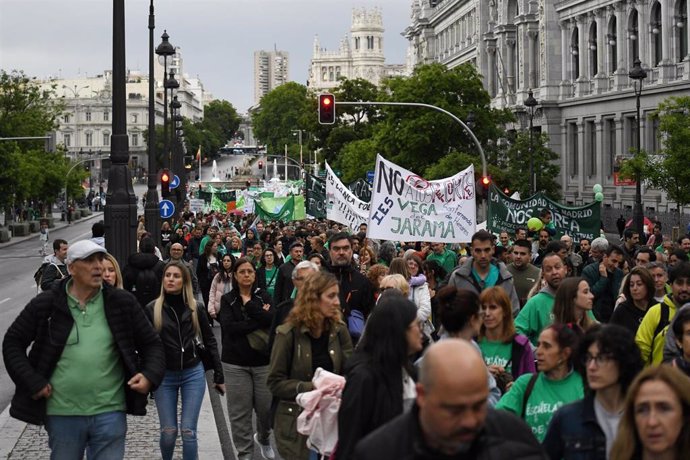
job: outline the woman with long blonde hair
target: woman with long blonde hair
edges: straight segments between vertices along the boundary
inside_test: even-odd
[[[268,386],[274,397],[279,400],[276,410],[274,422],[275,437],[278,450],[282,457],[297,460],[307,460],[310,454],[306,444],[306,437],[296,432],[296,421],[301,409],[295,401],[297,394],[313,390],[312,378],[317,368],[342,375],[345,361],[352,354],[353,346],[347,327],[342,320],[338,281],[333,274],[319,271],[308,276],[303,285],[298,291],[294,306],[285,323],[277,328],[275,340],[272,351],[268,379]]]
[[[183,459],[194,459],[198,458],[197,424],[206,386],[204,363],[202,361],[202,353],[207,356],[207,365],[213,369],[215,388],[221,394],[225,393],[224,378],[216,342],[204,308],[198,308],[193,293],[190,270],[180,262],[174,261],[165,265],[160,295],[146,306],[146,314],[159,334],[164,345],[166,361],[166,371],[163,381],[154,394],[160,425],[160,443],[161,455],[164,460],[172,459],[178,431],[177,400],[181,395],[181,410],[180,429],[182,440]]]
[[[105,253],[103,261],[103,281],[117,288],[121,289],[123,288],[122,275],[117,260],[110,253]]]

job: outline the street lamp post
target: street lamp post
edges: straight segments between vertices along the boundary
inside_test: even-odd
[[[145,225],[148,231],[157,238],[160,233],[160,226],[159,201],[157,187],[158,168],[156,150],[155,113],[155,86],[154,63],[154,37],[155,21],[153,0],[150,0],[149,19],[148,27],[149,29],[149,78],[148,129],[148,177],[145,210]]]
[[[535,108],[538,104],[538,102],[533,96],[532,90],[530,88],[527,99],[524,101],[524,105],[529,109],[529,175],[530,173],[529,182],[529,190],[530,196],[536,193],[536,181],[534,163],[533,131],[533,123]]]
[[[172,169],[172,155],[171,151],[172,147],[172,140],[174,137],[174,123],[169,123],[167,115],[167,111],[166,109],[164,115],[165,119],[164,122],[166,139],[165,137],[165,166]],[[170,90],[170,99],[172,105],[173,91],[179,87],[179,83],[175,78],[175,74],[174,69],[171,68],[168,73],[168,77],[165,79],[164,86],[164,91]],[[167,133],[168,126],[170,126],[170,137]],[[171,107],[171,120],[173,115]]]
[[[104,221],[106,229],[106,248],[118,261],[123,266],[129,255],[135,252],[136,247],[135,240],[137,221],[137,206],[128,165],[129,157],[129,150],[126,117],[126,79],[125,38],[125,0],[113,0],[113,37],[112,60],[112,126],[109,179],[104,217]]]
[[[168,168],[169,164],[166,161],[168,153],[167,142],[167,86],[166,88],[167,80],[167,57],[175,54],[175,50],[173,46],[169,41],[169,36],[165,30],[161,37],[162,41],[158,46],[155,51],[158,56],[163,58],[163,76],[164,98],[164,139],[165,147],[163,157],[163,166]]]
[[[642,69],[640,59],[636,57],[633,67],[630,71],[628,76],[633,82],[634,91],[636,96],[636,114],[637,122],[636,145],[636,153],[639,155],[641,151],[641,130],[640,107],[640,101],[643,81],[647,76],[646,70]],[[641,189],[641,176],[639,170],[636,175],[635,203],[633,209],[633,228],[641,235],[643,235],[643,215]]]

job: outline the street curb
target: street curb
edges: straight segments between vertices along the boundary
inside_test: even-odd
[[[8,242],[4,243],[0,243],[0,249],[12,246],[31,239],[39,237],[40,233],[36,233],[26,236],[18,237],[14,237]],[[103,217],[104,212],[97,212],[90,214],[92,215],[79,219],[78,221],[74,221],[74,223],[78,223],[88,221],[97,217]],[[54,228],[50,229],[52,233],[52,231],[64,228],[69,226],[69,224],[56,223]]]
[[[5,410],[0,415],[0,459],[7,459],[14,448],[25,429],[28,423],[15,419],[9,415],[10,406],[9,403]]]

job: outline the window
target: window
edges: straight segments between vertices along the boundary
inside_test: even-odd
[[[133,133],[132,136],[132,146],[135,147],[139,146],[139,134],[137,133]]]
[[[628,155],[632,155],[637,147],[636,145],[637,139],[637,120],[635,115],[625,116],[625,150],[624,154]]]
[[[110,144],[110,133],[108,132],[104,132],[103,135],[103,140],[102,144],[105,146],[109,146]]]
[[[590,79],[596,76],[599,70],[598,67],[598,48],[597,50],[598,43],[597,36],[598,32],[597,27],[595,22],[590,25],[589,44],[589,57]]]
[[[70,147],[71,145],[71,134],[65,134],[63,135],[64,145],[66,147]]]
[[[89,132],[85,133],[85,143],[87,147],[91,147],[93,144],[93,134]]]
[[[659,133],[659,125],[660,121],[658,117],[648,118],[650,130],[649,134],[650,136],[649,143],[649,148],[650,154],[655,155],[660,153],[661,149],[661,139]]]
[[[587,120],[585,123],[585,156],[587,164],[586,168],[588,176],[595,176],[597,173],[597,159],[596,136],[596,128],[594,120]]]
[[[92,115],[90,111],[86,111],[88,112],[85,112],[85,121],[91,121],[91,115]]]
[[[578,167],[579,163],[578,126],[576,122],[570,122],[567,129],[568,145],[570,149],[569,155],[570,161],[570,170],[569,172],[570,176],[577,176],[579,173]]]
[[[137,123],[138,121],[138,114],[134,113],[135,114],[131,114],[131,122],[133,123]]]
[[[69,123],[71,118],[70,114],[65,114],[64,117],[64,121],[65,123]]]
[[[617,41],[617,21],[614,15],[609,22],[608,31],[607,38],[606,36],[608,51],[608,70],[611,75],[616,71],[617,67],[618,52]]]
[[[676,44],[676,58],[677,62],[682,62],[688,53],[688,34],[687,29],[688,25],[687,8],[687,0],[679,0],[677,3],[677,8],[675,14],[676,27],[674,28],[676,37],[675,36]]]
[[[571,66],[572,71],[571,78],[573,81],[578,79],[580,77],[579,58],[579,52],[582,50],[579,50],[579,31],[577,27],[575,27],[572,34],[571,39]]]
[[[630,42],[629,45],[630,52],[629,59],[630,63],[634,63],[634,62],[639,56],[639,41],[638,14],[636,10],[632,10],[630,15],[628,25],[628,37]]]
[[[107,111],[104,111],[103,116],[103,120],[105,121],[109,121],[109,111],[105,110]]]
[[[659,2],[655,2],[651,12],[651,20],[650,24],[651,32],[651,50],[652,54],[651,58],[652,62],[655,67],[661,63],[662,57],[662,37],[663,33],[661,15],[661,6]]]
[[[617,154],[616,125],[616,121],[613,119],[606,119],[605,122],[606,143],[608,152],[607,159],[607,163],[605,167],[606,174],[610,176],[613,174],[613,169],[615,162],[615,158]]]

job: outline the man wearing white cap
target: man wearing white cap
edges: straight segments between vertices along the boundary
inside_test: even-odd
[[[82,458],[85,450],[89,459],[123,459],[126,428],[126,414],[145,415],[146,394],[159,384],[165,372],[164,350],[161,341],[132,294],[102,282],[104,248],[88,239],[71,244],[67,252],[66,261],[71,276],[60,281],[59,288],[44,292],[32,299],[9,328],[3,340],[3,356],[8,373],[17,386],[11,405],[10,415],[28,423],[46,425],[52,458]]]

